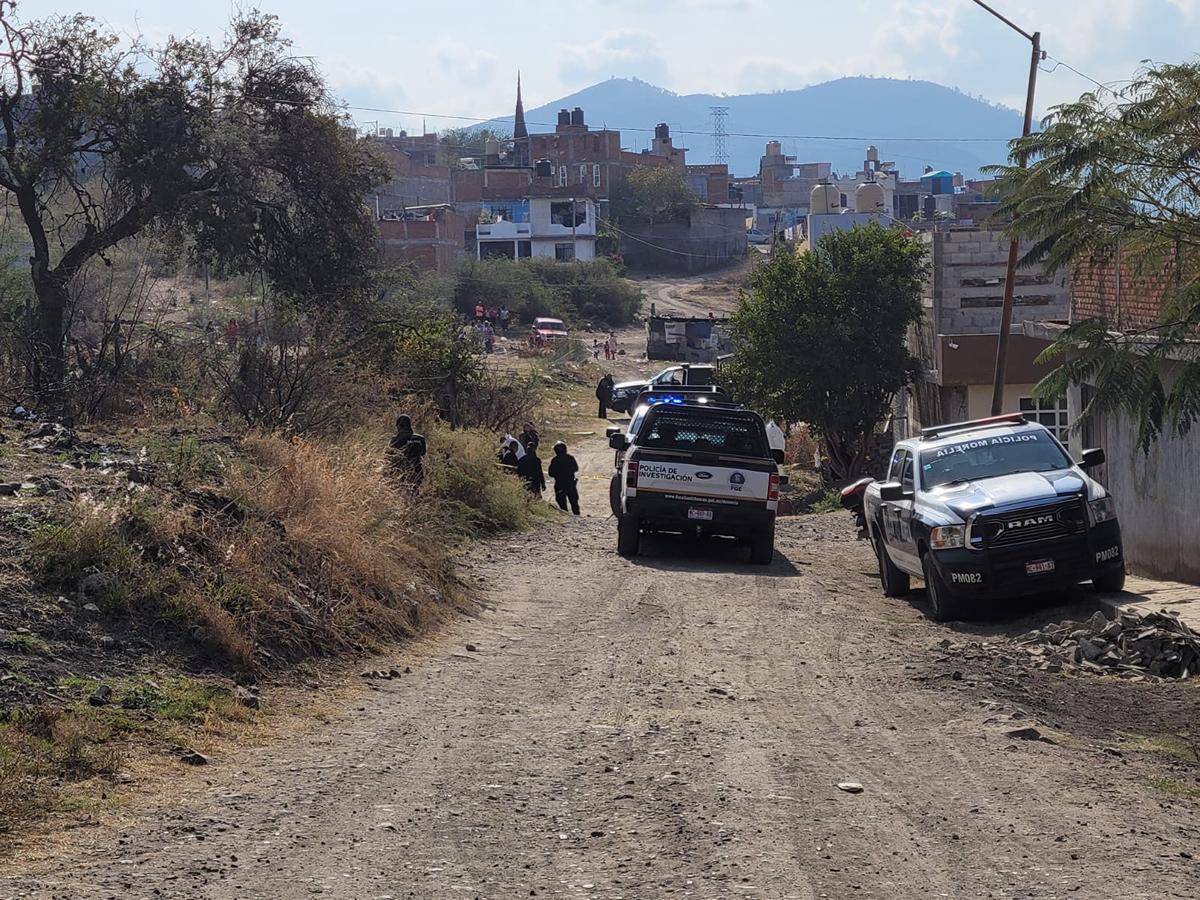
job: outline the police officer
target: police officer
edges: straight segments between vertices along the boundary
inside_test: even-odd
[[[614,380],[611,373],[606,373],[600,380],[597,386],[595,394],[598,400],[599,408],[598,417],[602,419],[607,419],[607,409],[611,407],[614,387]]]
[[[549,464],[548,473],[554,484],[555,499],[560,509],[567,511],[569,502],[572,513],[576,516],[580,515],[577,475],[579,468],[577,461],[567,451],[567,447],[564,442],[558,441],[553,448],[554,457]]]
[[[540,496],[545,489],[546,485],[541,459],[537,456],[537,446],[536,442],[526,446],[525,452],[517,464],[517,474],[524,482],[527,490],[536,496]]]
[[[426,453],[426,438],[414,431],[410,416],[401,413],[396,420],[396,432],[390,440],[389,454],[394,469],[410,482],[415,490],[423,481],[424,476],[422,459]]]

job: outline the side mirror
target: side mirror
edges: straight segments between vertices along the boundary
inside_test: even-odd
[[[628,440],[625,434],[621,433],[616,433],[609,436],[609,444],[610,448],[619,451],[627,450],[629,446]]]
[[[882,501],[889,502],[895,502],[912,498],[912,493],[905,490],[900,482],[889,482],[881,485],[880,490],[880,496]]]
[[[616,434],[620,433],[622,430],[621,426],[617,425],[611,425],[606,428],[606,436],[611,442],[611,438]]]
[[[777,449],[771,449],[771,456],[777,464],[783,464],[785,461],[785,454],[783,450]]]
[[[1079,464],[1080,467],[1086,469],[1095,467],[1103,464],[1106,460],[1105,451],[1101,448],[1091,448],[1083,451]]]

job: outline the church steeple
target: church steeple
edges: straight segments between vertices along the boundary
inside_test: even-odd
[[[517,83],[517,91],[513,135],[514,139],[524,139],[528,137],[528,133],[525,121],[521,90],[520,72],[518,70]]]
[[[513,164],[520,167],[528,167],[530,163],[531,150],[529,136],[525,120],[521,89],[520,73],[518,70],[517,83],[517,91],[513,131]]]

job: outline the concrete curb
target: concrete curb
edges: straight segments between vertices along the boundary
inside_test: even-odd
[[[1098,603],[1110,618],[1123,613],[1147,614],[1153,612],[1165,612],[1175,614],[1194,631],[1200,632],[1200,586],[1130,576],[1126,583],[1126,590],[1120,593],[1098,594]]]

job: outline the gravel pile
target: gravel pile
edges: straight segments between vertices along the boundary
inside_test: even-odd
[[[1114,674],[1136,681],[1182,680],[1200,674],[1200,636],[1174,615],[1164,612],[1146,614],[1124,613],[1110,621],[1100,612],[1096,612],[1087,623],[1065,622],[1029,632],[1016,641],[1026,652],[1041,659],[1039,668],[1050,671],[1090,671],[1105,674]]]

